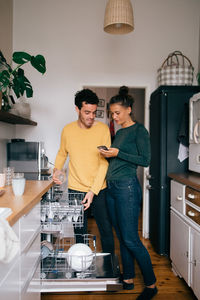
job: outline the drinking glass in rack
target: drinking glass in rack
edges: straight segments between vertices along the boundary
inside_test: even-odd
[[[12,180],[14,173],[14,167],[5,167],[3,170],[3,171],[5,175],[5,185],[10,185],[12,184]]]

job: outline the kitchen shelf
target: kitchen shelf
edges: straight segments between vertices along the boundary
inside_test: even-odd
[[[28,125],[37,126],[37,122],[35,122],[31,120],[15,115],[8,112],[2,111],[0,111],[0,121],[8,123],[15,124]]]

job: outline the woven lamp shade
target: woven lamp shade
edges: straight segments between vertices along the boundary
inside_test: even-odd
[[[104,21],[104,31],[111,34],[125,34],[130,32],[134,30],[133,11],[132,6],[130,0],[108,0],[106,7]]]

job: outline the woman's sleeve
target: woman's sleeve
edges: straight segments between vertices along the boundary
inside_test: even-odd
[[[120,150],[117,157],[124,160],[134,164],[137,165],[145,167],[149,166],[151,157],[150,142],[150,138],[148,132],[144,126],[140,126],[137,131],[136,141],[137,153],[138,154],[132,153],[126,153]]]

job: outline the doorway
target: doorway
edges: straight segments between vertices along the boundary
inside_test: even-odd
[[[88,88],[95,92],[100,100],[97,110],[97,114],[96,119],[103,122],[109,126],[110,121],[108,111],[108,105],[110,98],[118,93],[120,86],[114,86],[116,87],[108,86],[96,86],[86,85],[82,88]],[[134,98],[133,111],[133,118],[138,122],[144,125],[148,130],[149,111],[145,112],[148,105],[145,104],[148,102],[146,88],[144,87],[129,87],[129,94]],[[148,184],[147,180],[148,168],[138,167],[137,172],[138,178],[142,188],[143,192],[142,223],[142,233],[143,237],[148,238],[149,234],[149,195],[148,191],[146,187]],[[114,125],[115,132],[121,128],[115,124]]]

